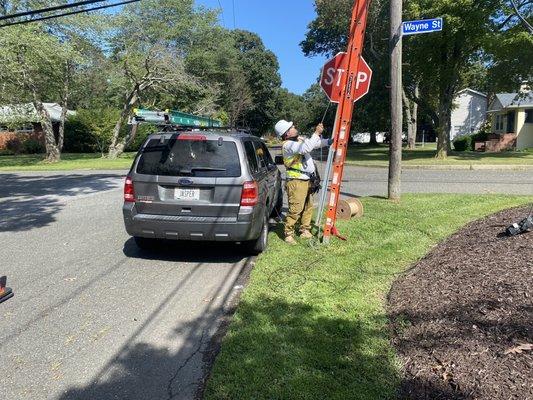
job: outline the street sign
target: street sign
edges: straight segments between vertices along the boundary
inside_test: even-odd
[[[406,21],[402,23],[402,36],[435,32],[438,31],[442,31],[443,27],[443,18],[436,18],[434,19],[417,20],[411,21]]]
[[[324,65],[320,82],[321,86],[330,100],[335,103],[339,103],[341,95],[342,89],[341,83],[343,82],[343,77],[347,70],[349,62],[346,52],[340,52],[333,58]],[[357,71],[355,86],[350,86],[350,97],[352,97],[354,102],[358,100],[368,93],[372,75],[372,70],[361,56]]]

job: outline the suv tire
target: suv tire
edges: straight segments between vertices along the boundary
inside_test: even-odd
[[[260,233],[259,237],[255,240],[244,242],[244,245],[248,253],[253,255],[257,255],[263,252],[267,248],[268,240],[268,234],[269,226],[267,216],[263,217],[263,222]]]

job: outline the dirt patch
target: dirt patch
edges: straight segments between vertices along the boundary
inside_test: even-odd
[[[501,235],[505,227],[526,217],[530,208],[507,210],[470,224],[433,249],[428,255],[393,284],[389,297],[389,312],[393,333],[393,343],[400,355],[404,368],[404,377],[400,399],[440,399],[533,400],[533,263],[533,232],[509,238]]]

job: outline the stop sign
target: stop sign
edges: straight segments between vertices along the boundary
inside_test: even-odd
[[[337,103],[340,101],[343,77],[347,73],[348,63],[347,52],[340,52],[333,58],[325,63],[323,68],[320,82],[321,86],[331,101]],[[351,86],[353,101],[355,102],[368,93],[372,75],[372,71],[362,56],[358,66],[355,85]]]

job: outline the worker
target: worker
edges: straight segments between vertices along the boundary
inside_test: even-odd
[[[309,138],[300,138],[298,132],[293,123],[285,120],[280,120],[275,125],[276,134],[283,140],[282,151],[283,159],[286,170],[286,189],[289,209],[285,219],[284,232],[284,238],[285,242],[292,245],[297,243],[294,237],[296,223],[301,220],[299,231],[301,238],[312,238],[311,222],[313,211],[313,206],[311,182],[315,177],[315,164],[311,156],[313,150],[331,145],[333,139],[321,139],[324,128],[321,122],[316,128],[313,135]]]

